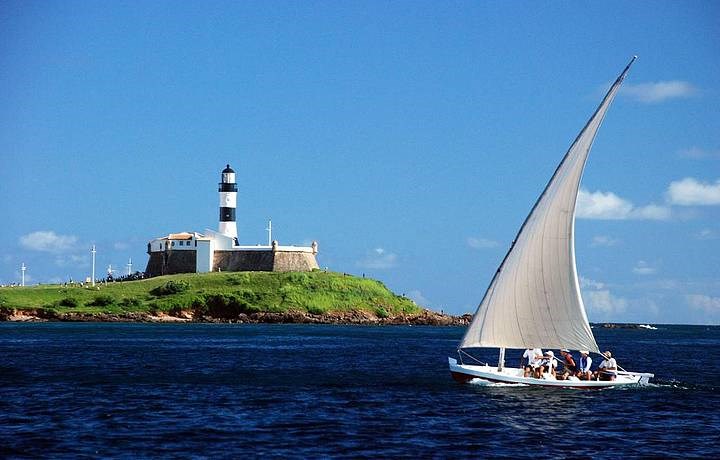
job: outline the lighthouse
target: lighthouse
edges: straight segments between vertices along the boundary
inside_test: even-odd
[[[235,180],[235,173],[228,163],[221,174],[221,181],[218,188],[219,196],[219,233],[235,239],[237,242],[236,209],[237,187]]]

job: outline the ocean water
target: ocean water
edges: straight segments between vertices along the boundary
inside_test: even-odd
[[[527,457],[720,457],[720,327],[690,326],[660,326],[658,330],[594,329],[600,347],[612,350],[623,368],[656,373],[652,386],[591,391],[455,383],[447,370],[447,355],[452,357],[463,328],[293,325],[2,323],[0,327],[0,457],[106,458],[171,457],[196,458],[233,458],[271,456],[295,458],[340,457],[388,458]],[[508,351],[508,363],[520,358],[521,351]],[[487,359],[495,361],[495,352],[488,350]]]

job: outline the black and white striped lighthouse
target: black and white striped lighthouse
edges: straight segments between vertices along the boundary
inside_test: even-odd
[[[219,213],[219,233],[237,239],[236,212],[237,185],[235,181],[235,173],[228,163],[221,174],[221,181],[218,187],[220,204]]]

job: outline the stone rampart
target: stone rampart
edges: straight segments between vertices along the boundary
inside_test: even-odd
[[[196,270],[196,251],[192,250],[174,251],[151,252],[145,272],[149,276],[157,276],[182,273],[194,273]]]
[[[251,251],[235,250],[233,251],[215,251],[214,256],[213,270],[216,271],[273,271],[273,253],[270,251]]]
[[[279,251],[274,253],[274,258],[272,270],[276,272],[309,271],[319,268],[314,254],[306,252],[293,252]]]

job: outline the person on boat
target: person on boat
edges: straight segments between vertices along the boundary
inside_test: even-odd
[[[593,376],[591,371],[592,359],[589,355],[589,351],[585,350],[581,350],[580,353],[581,355],[579,361],[578,370],[576,375],[579,379],[584,380],[591,380]]]
[[[521,359],[521,364],[524,368],[524,377],[529,377],[532,373],[536,378],[538,368],[541,364],[543,359],[543,351],[539,348],[529,348],[525,350],[525,351]]]
[[[597,379],[605,381],[615,380],[617,375],[617,364],[610,351],[605,351],[603,354],[604,360],[600,364],[596,373],[595,374]]]
[[[577,366],[572,355],[568,349],[562,349],[561,353],[563,360],[562,362],[563,366],[563,370],[562,374],[555,376],[560,380],[566,380],[569,376],[573,375],[574,376],[577,372]]]
[[[554,352],[550,350],[550,351],[545,352],[543,359],[539,368],[539,374],[538,378],[542,378],[546,372],[556,378],[557,361],[554,356]]]

